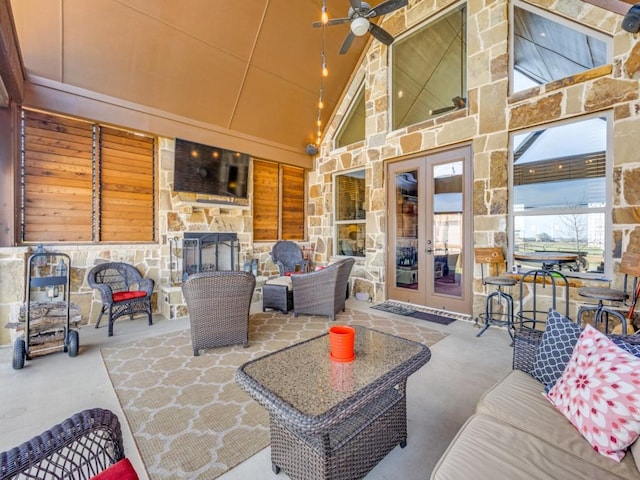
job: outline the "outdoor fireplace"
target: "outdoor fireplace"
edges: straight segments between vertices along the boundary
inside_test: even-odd
[[[183,282],[191,274],[207,271],[223,271],[238,270],[238,255],[239,245],[236,233],[232,232],[219,233],[201,232],[184,232],[182,252],[182,276]]]

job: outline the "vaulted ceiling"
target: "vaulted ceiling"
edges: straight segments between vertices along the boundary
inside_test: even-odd
[[[319,18],[323,0],[1,0],[11,4],[24,66],[29,82],[33,84],[54,84],[58,89],[92,93],[126,102],[132,106],[196,124],[236,138],[247,138],[302,155],[307,144],[315,140],[321,64],[322,31],[310,25]],[[330,75],[324,82],[323,125],[328,121],[357,65],[370,37],[357,37],[346,56],[337,54],[349,27],[345,24],[326,28],[326,52]],[[624,15],[634,0],[584,0]],[[327,0],[329,18],[346,16],[349,0]],[[410,0],[410,9],[418,2],[436,0]]]
[[[231,134],[256,138],[301,152],[316,137],[321,68],[322,29],[312,28],[312,22],[319,20],[323,0],[10,0],[26,72],[32,82],[54,81],[60,83],[63,89],[69,87],[82,89],[202,123]],[[324,99],[326,107],[322,114],[325,124],[343,91],[370,36],[357,38],[346,55],[337,55],[349,25],[339,25],[326,30],[326,60],[331,74],[324,82]],[[346,0],[328,1],[329,17],[344,17],[350,4]]]

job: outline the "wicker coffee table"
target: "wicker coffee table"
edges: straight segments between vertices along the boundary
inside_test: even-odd
[[[302,342],[249,362],[240,367],[236,374],[236,382],[269,411],[272,467],[276,474],[282,469],[293,479],[351,479],[362,478],[397,445],[404,447],[407,440],[406,379],[430,360],[431,352],[425,345],[356,325],[356,359],[350,363],[332,362],[329,357],[329,343],[327,334]]]

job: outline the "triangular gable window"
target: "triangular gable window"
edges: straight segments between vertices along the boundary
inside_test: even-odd
[[[533,7],[519,2],[513,7],[513,16],[515,20],[513,24],[513,91],[519,91],[561,79],[611,62],[609,51],[610,38],[564,20],[559,17],[554,18]]]
[[[365,118],[366,120],[365,106],[364,87],[362,87],[356,96],[336,136],[336,148],[338,148],[365,140]]]

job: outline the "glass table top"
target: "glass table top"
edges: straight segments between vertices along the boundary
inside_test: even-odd
[[[238,376],[246,376],[248,384],[257,388],[257,392],[252,392],[254,397],[266,396],[292,408],[303,415],[312,417],[324,414],[337,406],[366,393],[373,388],[386,389],[403,380],[429,360],[431,352],[425,345],[364,327],[355,326],[355,360],[348,363],[338,363],[329,358],[329,339],[327,333],[249,362],[239,368]]]

